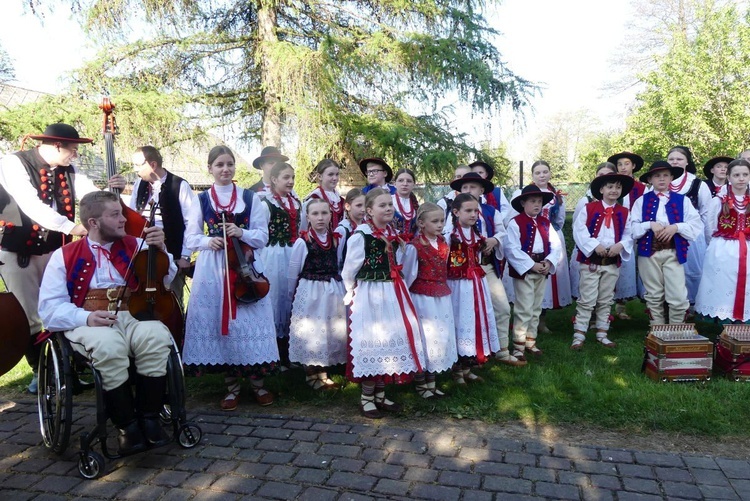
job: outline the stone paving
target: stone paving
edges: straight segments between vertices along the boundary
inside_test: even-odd
[[[34,401],[7,402],[0,409],[0,497],[1,501],[34,499],[38,501],[72,499],[193,500],[259,500],[263,499],[306,500],[406,500],[417,499],[459,501],[544,499],[587,500],[750,499],[750,464],[746,460],[567,445],[550,445],[544,442],[482,436],[468,423],[460,428],[446,427],[440,432],[410,431],[403,420],[363,424],[298,417],[202,411],[189,417],[203,428],[203,441],[191,450],[172,445],[107,464],[107,472],[98,480],[82,480],[77,473],[77,437],[82,429],[92,427],[94,407],[87,403],[75,403],[76,415],[70,449],[60,458],[42,447]]]

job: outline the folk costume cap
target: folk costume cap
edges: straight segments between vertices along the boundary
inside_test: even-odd
[[[518,195],[512,199],[511,204],[514,210],[520,214],[524,212],[522,204],[523,201],[532,196],[542,196],[543,205],[548,204],[555,196],[552,192],[542,191],[538,186],[531,184],[522,189]]]
[[[450,183],[450,187],[456,191],[461,193],[462,186],[468,183],[475,183],[482,186],[485,194],[492,192],[495,186],[492,182],[487,179],[482,178],[477,172],[469,172],[460,178],[455,180]]]
[[[673,167],[666,161],[661,160],[655,162],[650,166],[648,171],[640,176],[639,180],[645,183],[649,183],[650,178],[655,172],[665,170],[669,170],[675,179],[683,174],[684,170],[678,167]]]
[[[487,163],[482,161],[475,161],[467,165],[472,169],[477,166],[483,167],[487,173],[487,177],[486,179],[490,181],[494,178],[495,172],[494,168]]]
[[[286,156],[282,155],[279,149],[273,146],[267,146],[262,149],[260,156],[254,159],[252,163],[253,167],[260,170],[260,165],[265,162],[272,160],[278,162],[284,162],[290,159]]]
[[[728,164],[734,160],[734,158],[726,156],[718,156],[710,159],[706,162],[703,168],[703,172],[706,179],[712,179],[713,175],[711,172],[712,168],[718,163],[724,162]]]
[[[42,135],[28,135],[29,138],[37,140],[58,141],[64,143],[75,143],[79,144],[88,143],[92,143],[94,139],[80,137],[76,129],[70,125],[63,123],[56,123],[47,126]]]
[[[640,156],[634,153],[626,151],[624,151],[611,156],[606,160],[616,166],[618,160],[622,158],[627,158],[631,160],[635,166],[633,170],[633,173],[637,172],[643,167],[644,163],[644,159]]]
[[[385,179],[386,183],[390,183],[393,177],[393,170],[385,160],[381,158],[377,157],[371,157],[360,160],[359,165],[361,171],[364,177],[367,178],[367,163],[373,163],[382,166],[386,170],[387,174]]]
[[[631,191],[634,185],[635,181],[632,177],[619,174],[608,174],[599,176],[593,179],[590,185],[592,196],[599,200],[603,200],[603,194],[600,192],[602,187],[609,183],[620,183],[622,189],[621,196],[624,197]]]
[[[685,146],[678,145],[670,148],[669,152],[676,151],[683,153],[687,159],[687,164],[684,170],[689,173],[696,174],[696,167],[694,162],[692,153],[689,148]],[[679,177],[678,175],[674,178]]]

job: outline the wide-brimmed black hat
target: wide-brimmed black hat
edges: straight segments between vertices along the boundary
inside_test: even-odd
[[[643,167],[644,163],[644,159],[640,156],[634,153],[626,151],[624,151],[611,156],[606,160],[616,166],[618,160],[622,158],[627,158],[631,160],[635,166],[632,172],[634,173],[638,171]]]
[[[543,204],[544,205],[548,204],[554,197],[553,193],[541,190],[538,186],[531,184],[522,189],[518,195],[512,199],[511,204],[516,212],[523,213],[523,209],[522,202],[526,199],[532,196],[542,196]]]
[[[708,160],[705,164],[703,168],[703,172],[706,179],[712,179],[713,175],[711,172],[712,168],[718,163],[724,162],[728,164],[734,160],[734,158],[726,156],[717,156]]]
[[[271,160],[278,162],[284,162],[290,159],[286,156],[282,155],[279,149],[273,146],[267,146],[262,149],[260,156],[254,159],[252,163],[253,167],[260,170],[260,164],[265,162]]]
[[[687,164],[685,170],[689,173],[695,174],[697,172],[692,153],[690,149],[685,146],[678,145],[673,147],[669,150],[670,152],[676,150],[680,151],[685,155],[687,160]]]
[[[371,157],[360,160],[359,165],[361,171],[363,175],[367,179],[367,165],[370,163],[374,163],[384,167],[387,173],[385,180],[387,184],[392,180],[393,176],[393,171],[389,164],[383,159],[378,157]]]
[[[655,162],[650,166],[648,171],[639,177],[640,181],[648,184],[651,175],[658,171],[665,170],[669,170],[672,174],[674,178],[678,178],[680,176],[684,173],[684,169],[677,167],[673,167],[666,161],[661,160]]]
[[[487,179],[482,178],[478,173],[474,172],[469,172],[460,178],[455,180],[450,183],[450,187],[456,191],[461,193],[462,186],[469,182],[479,184],[483,187],[483,192],[484,194],[492,192],[495,186],[492,182]]]
[[[43,134],[39,135],[29,135],[28,137],[32,139],[40,140],[57,141],[65,143],[76,143],[80,144],[85,143],[92,143],[94,139],[88,138],[80,137],[78,131],[70,125],[63,123],[55,123],[46,127]]]
[[[486,179],[491,181],[494,177],[495,171],[493,167],[487,163],[483,161],[475,161],[467,165],[472,169],[477,166],[483,167],[487,173],[487,177]]]
[[[603,195],[601,192],[601,188],[608,183],[614,183],[616,182],[621,184],[622,188],[621,196],[627,195],[633,188],[635,181],[632,177],[620,174],[607,174],[593,178],[590,187],[592,196],[599,200],[603,200]]]

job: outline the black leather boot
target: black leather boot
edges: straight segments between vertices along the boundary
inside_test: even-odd
[[[118,454],[123,455],[128,455],[146,450],[147,444],[135,418],[134,405],[134,401],[129,383],[126,383],[114,389],[104,392],[104,397],[107,414],[114,425],[118,430]]]
[[[163,407],[164,398],[166,386],[166,376],[152,377],[137,375],[136,396],[138,404],[138,420],[146,440],[150,446],[155,447],[166,445],[172,441],[163,429],[160,422],[159,415]]]

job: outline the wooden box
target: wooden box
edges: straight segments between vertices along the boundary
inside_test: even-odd
[[[750,325],[738,324],[731,324],[726,326],[716,341],[714,356],[714,360],[716,368],[727,377],[736,381],[750,381]]]
[[[645,341],[643,369],[647,376],[656,381],[667,382],[704,382],[710,380],[713,362],[713,346],[709,339],[698,334],[693,324],[670,324],[666,325],[653,325]]]

